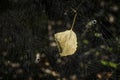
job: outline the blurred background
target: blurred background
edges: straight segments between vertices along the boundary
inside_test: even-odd
[[[120,23],[120,0],[0,0],[0,80],[57,80],[120,80]],[[72,55],[64,57],[60,57],[54,38],[54,34],[58,32],[64,31],[70,29],[75,14],[74,10],[76,10],[78,15],[77,16],[75,24],[73,29],[77,36],[78,40],[78,47],[76,53]],[[93,21],[97,21],[94,24]]]

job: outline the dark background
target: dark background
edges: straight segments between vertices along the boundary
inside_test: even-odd
[[[120,80],[120,42],[120,14],[120,0],[0,0],[0,80]],[[78,15],[73,29],[77,36],[78,40],[78,47],[76,53],[70,56],[60,57],[56,44],[54,40],[54,33],[70,29],[73,20],[74,14],[73,9],[77,11]],[[97,20],[97,23],[92,25],[87,31],[84,37],[81,37],[85,30],[88,23],[93,20]],[[103,60],[114,63],[112,65],[100,63],[102,59]],[[97,38],[94,33],[99,33],[103,35]],[[38,61],[36,64],[36,56],[38,53],[40,56]],[[113,67],[114,64],[118,65],[117,67]]]

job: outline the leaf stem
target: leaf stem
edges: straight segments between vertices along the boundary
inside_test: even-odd
[[[77,16],[77,12],[75,12],[75,13],[72,25],[71,30],[73,29],[75,22]]]

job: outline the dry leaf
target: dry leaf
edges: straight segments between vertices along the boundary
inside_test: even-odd
[[[77,46],[77,38],[75,32],[74,32],[71,30],[65,30],[67,31],[57,33],[55,34],[55,38],[59,51],[61,56],[65,56],[74,54],[76,50]]]

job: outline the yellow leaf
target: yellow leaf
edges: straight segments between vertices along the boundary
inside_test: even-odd
[[[74,54],[76,50],[77,46],[77,38],[75,32],[72,31],[72,28],[71,30],[67,30],[63,32],[56,33],[55,35],[55,39],[60,53],[60,56],[66,56]]]

